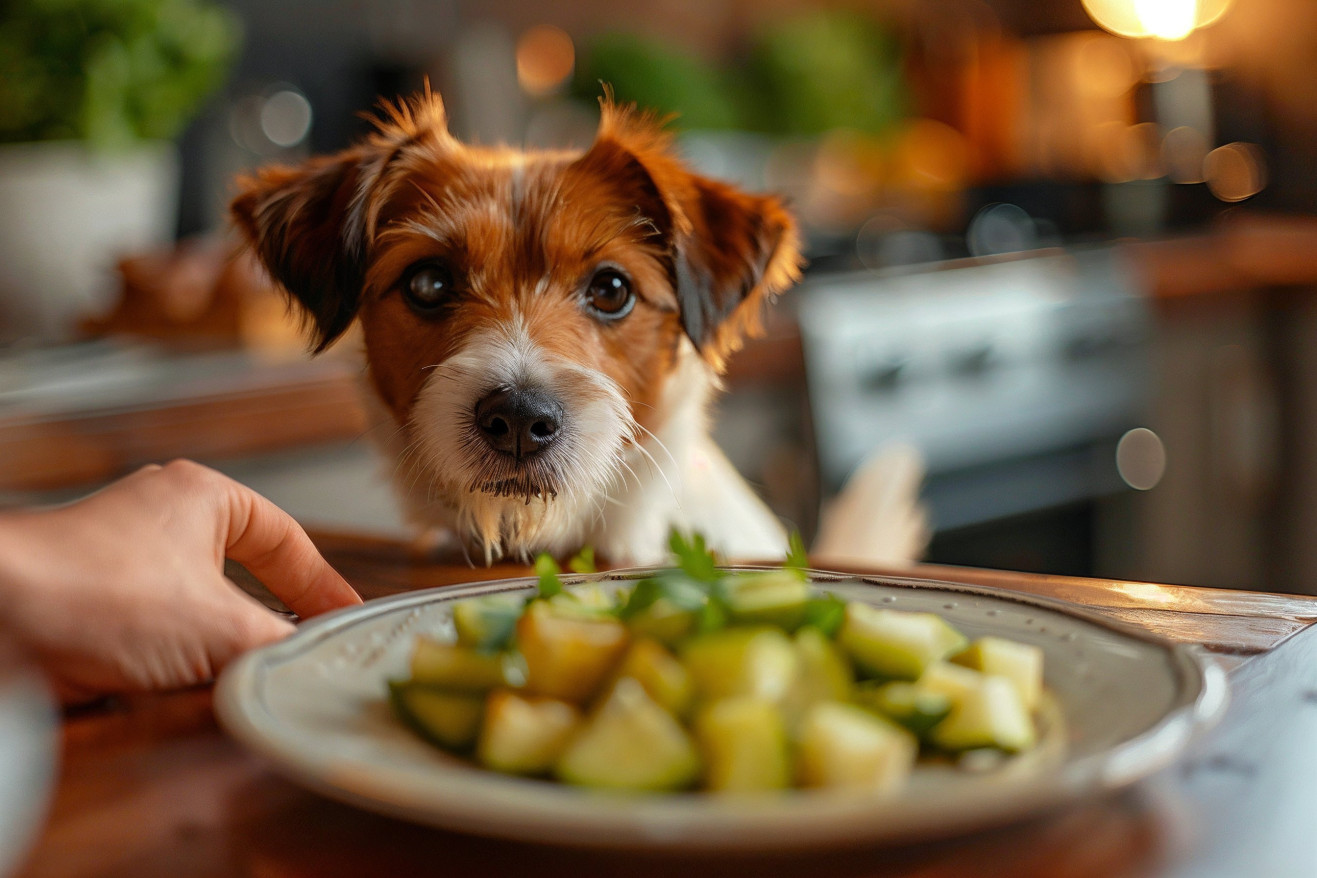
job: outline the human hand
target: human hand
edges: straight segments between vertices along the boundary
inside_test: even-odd
[[[229,660],[247,649],[285,637],[294,627],[241,591],[222,574],[225,557],[241,563],[297,614],[305,617],[361,602],[359,596],[322,558],[298,523],[271,502],[218,472],[187,460],[147,467],[74,504],[48,511],[0,515],[0,627],[31,653],[49,675],[57,693],[66,703],[111,693],[180,687],[210,681]]]

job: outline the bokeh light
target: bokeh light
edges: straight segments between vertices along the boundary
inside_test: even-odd
[[[1209,150],[1208,138],[1198,129],[1187,126],[1179,126],[1167,132],[1162,144],[1162,158],[1167,176],[1172,182],[1184,184],[1203,182],[1203,169]]]
[[[1116,465],[1121,478],[1132,488],[1143,491],[1151,490],[1161,481],[1168,463],[1164,443],[1155,432],[1147,428],[1141,427],[1127,431],[1118,442],[1116,452]]]
[[[562,29],[549,25],[537,25],[523,32],[517,42],[516,51],[516,61],[518,81],[524,90],[533,95],[545,95],[553,93],[565,85],[575,68],[575,48],[571,37]]]
[[[982,208],[970,222],[967,232],[967,245],[971,255],[979,257],[1005,254],[1033,249],[1038,246],[1039,232],[1034,219],[1022,208],[1017,205],[1006,203],[997,203]]]
[[[1130,125],[1117,121],[1110,121],[1099,126],[1094,133],[1095,164],[1099,177],[1106,182],[1117,183],[1154,179],[1162,176],[1159,149],[1160,130],[1154,123],[1142,123]]]
[[[1124,95],[1137,84],[1139,73],[1127,43],[1099,33],[1089,33],[1082,37],[1073,56],[1075,66],[1074,77],[1078,86],[1090,95],[1108,98]]]
[[[921,118],[909,122],[899,139],[895,152],[895,162],[905,182],[924,188],[951,189],[962,186],[967,178],[969,165],[969,147],[963,134],[954,128],[936,120]]]
[[[295,146],[303,141],[309,132],[312,120],[312,107],[307,98],[297,90],[284,89],[275,92],[266,99],[260,109],[260,125],[262,131],[272,144],[285,148]]]
[[[875,270],[887,268],[933,263],[947,258],[947,252],[938,236],[928,230],[910,227],[905,218],[897,214],[880,212],[867,219],[856,234],[856,256],[866,268]]]
[[[313,121],[312,107],[306,96],[294,86],[279,84],[267,92],[239,97],[232,103],[229,114],[229,133],[234,142],[243,149],[259,156],[276,156],[305,143],[310,133]]]
[[[1267,184],[1267,171],[1265,158],[1261,150],[1253,144],[1236,142],[1219,147],[1208,154],[1204,162],[1204,176],[1210,190],[1217,199],[1227,202],[1239,202],[1258,194]]]

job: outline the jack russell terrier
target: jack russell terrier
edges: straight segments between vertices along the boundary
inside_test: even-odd
[[[671,139],[654,117],[604,99],[597,137],[585,151],[528,151],[461,144],[448,131],[442,102],[428,93],[384,109],[374,134],[353,148],[294,167],[267,167],[242,180],[231,213],[259,259],[305,313],[318,352],[360,321],[373,409],[408,518],[422,528],[446,527],[487,563],[499,557],[526,559],[542,551],[562,557],[588,544],[614,564],[662,562],[670,528],[698,531],[727,558],[780,558],[786,547],[785,529],[712,442],[706,411],[728,357],[758,325],[761,306],[799,279],[802,262],[796,222],[776,197],[748,193],[692,172],[675,156]]]

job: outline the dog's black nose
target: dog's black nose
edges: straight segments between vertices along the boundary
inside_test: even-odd
[[[542,450],[553,442],[560,432],[563,415],[562,406],[557,400],[542,391],[524,389],[506,388],[495,391],[478,402],[475,409],[476,424],[485,440],[496,450],[521,459]]]

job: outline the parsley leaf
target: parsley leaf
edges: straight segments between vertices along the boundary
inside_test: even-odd
[[[588,574],[597,572],[594,550],[592,546],[587,545],[581,548],[579,552],[568,561],[568,568],[573,572],[579,574]]]
[[[784,565],[784,569],[794,572],[801,580],[806,578],[806,571],[809,566],[808,554],[802,538],[798,531],[793,530],[790,535],[787,555]]]
[[[846,602],[834,594],[829,592],[820,597],[812,598],[806,603],[803,624],[813,626],[829,637],[834,637],[844,621]]]
[[[548,553],[542,553],[537,556],[534,565],[534,571],[538,579],[538,597],[546,599],[562,592],[562,585],[559,575],[561,571],[556,561]]]
[[[709,584],[692,579],[681,570],[665,569],[638,583],[633,589],[626,604],[619,614],[625,620],[647,609],[659,600],[664,599],[680,610],[695,612],[701,610],[709,601]]]
[[[669,547],[680,569],[693,579],[700,582],[712,583],[721,580],[722,574],[717,568],[718,563],[714,554],[707,548],[703,535],[697,532],[688,538],[674,527],[669,536]]]

